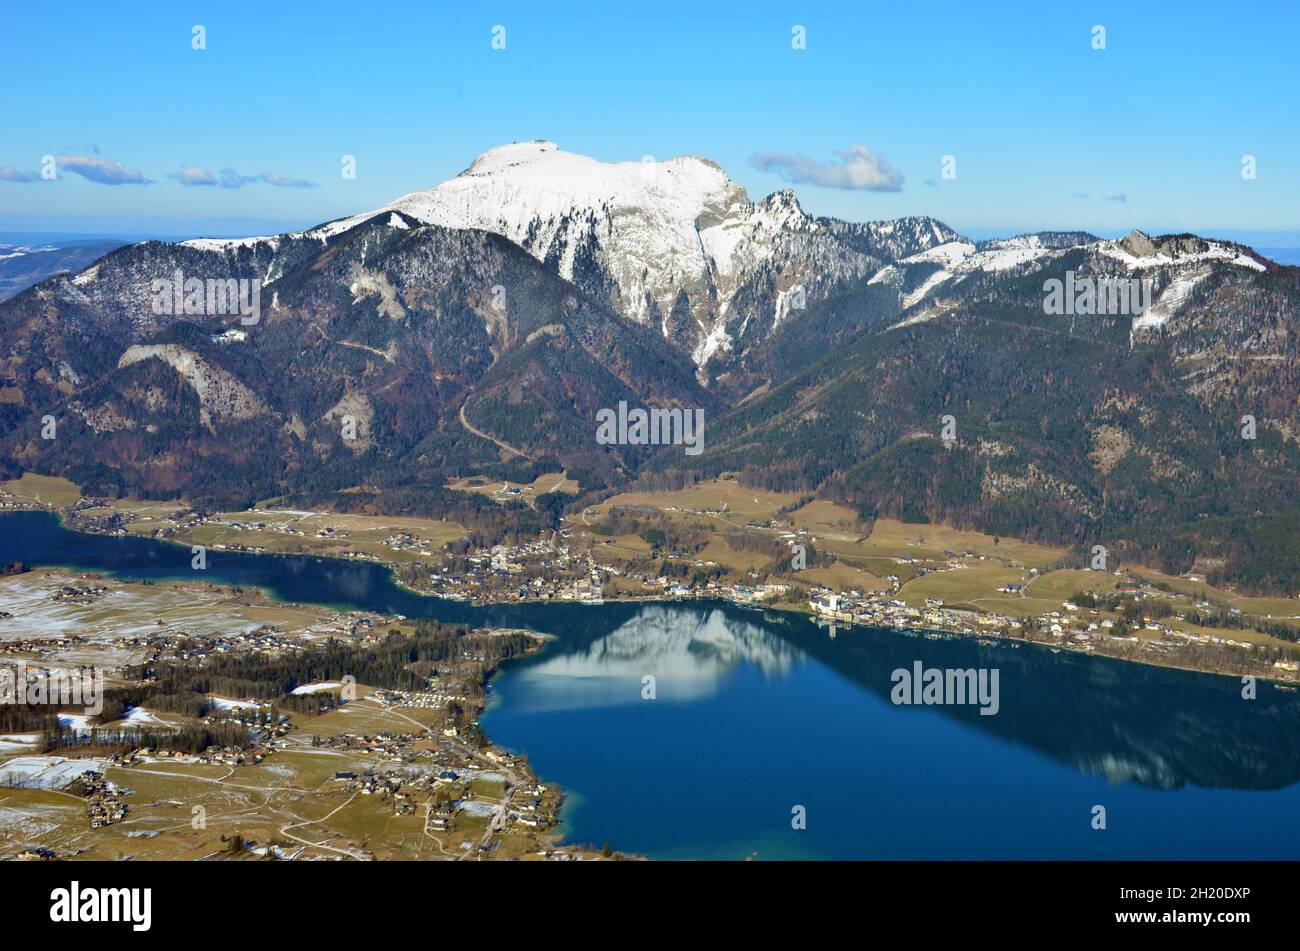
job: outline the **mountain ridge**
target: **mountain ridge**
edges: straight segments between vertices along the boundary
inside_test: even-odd
[[[1238,565],[1258,563],[1239,536],[1257,508],[1273,527],[1300,508],[1296,352],[1299,273],[1238,244],[1182,234],[1101,239],[1086,232],[1046,232],[974,242],[926,215],[860,224],[806,214],[789,188],[754,202],[716,164],[700,158],[609,165],[536,142],[488,150],[457,177],[369,212],[278,236],[130,244],[69,275],[54,276],[0,304],[0,458],[5,468],[79,474],[107,493],[178,494],[225,507],[283,495],[316,504],[441,513],[466,503],[441,489],[451,476],[568,469],[588,492],[627,484],[641,475],[669,482],[732,471],[757,484],[827,494],[864,514],[924,518],[1078,544],[1098,537],[1149,557],[1139,527],[1170,566],[1195,558],[1197,519],[1220,519],[1222,531],[1205,543]],[[594,444],[595,411],[619,404],[704,409],[709,423],[703,456],[687,461],[671,449]],[[158,313],[149,286],[179,270],[187,276],[261,282],[262,314],[249,326],[236,315]],[[1048,313],[1043,292],[1049,281],[1147,281],[1151,306],[1134,314]],[[1250,576],[1263,587],[1300,583],[1285,567]],[[1230,438],[1247,414],[1259,430],[1250,444]],[[595,180],[552,175],[555,164],[595,173]],[[956,440],[937,438],[940,416],[957,420]],[[58,439],[40,438],[45,416],[58,420]]]

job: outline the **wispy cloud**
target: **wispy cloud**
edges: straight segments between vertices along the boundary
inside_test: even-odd
[[[217,186],[228,189],[236,189],[251,184],[266,184],[278,187],[315,188],[314,182],[286,177],[274,171],[251,175],[245,175],[232,168],[223,168],[216,174],[209,170],[198,165],[183,164],[177,172],[168,175],[184,186]]]
[[[213,186],[217,184],[217,178],[208,170],[195,165],[182,164],[177,172],[169,173],[168,177],[174,179],[184,186]]]
[[[309,181],[285,177],[275,172],[267,172],[260,176],[261,180],[267,184],[273,185],[279,187],[306,188],[315,187],[315,183]]]
[[[1115,193],[1109,195],[1099,196],[1099,200],[1117,203],[1127,203],[1127,196],[1123,193]],[[1083,200],[1092,200],[1093,196],[1089,193],[1083,192],[1073,192],[1072,197]]]
[[[38,176],[24,172],[12,166],[0,166],[0,181],[23,183],[33,182],[38,180]]]
[[[243,187],[244,185],[256,183],[260,181],[260,176],[254,175],[242,175],[232,168],[226,168],[221,170],[219,178],[219,183],[222,188],[233,189]]]
[[[750,158],[754,167],[762,171],[775,171],[787,181],[847,190],[900,191],[904,180],[903,175],[865,145],[855,144],[844,150],[836,150],[837,159],[823,162],[800,154],[769,152],[758,153]]]
[[[57,166],[60,170],[74,173],[92,182],[108,185],[141,184],[151,184],[150,180],[144,177],[139,170],[126,167],[121,163],[85,155],[60,155],[55,157]]]

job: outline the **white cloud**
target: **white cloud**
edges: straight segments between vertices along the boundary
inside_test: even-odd
[[[275,172],[267,172],[259,176],[260,180],[265,183],[280,187],[314,187],[314,183],[304,180],[289,178],[281,175]]]
[[[108,185],[141,184],[150,184],[150,180],[146,179],[139,170],[126,167],[121,163],[88,156],[67,154],[56,156],[57,167],[61,170],[75,173],[92,182]]]
[[[213,173],[206,169],[195,165],[183,164],[176,173],[170,173],[168,177],[172,178],[186,186],[212,186],[217,184],[217,180]]]
[[[303,180],[289,178],[273,171],[254,175],[245,175],[232,168],[224,168],[217,174],[198,165],[183,164],[178,171],[168,175],[185,186],[219,186],[226,189],[237,189],[246,185],[260,183],[280,187],[295,187],[306,188],[315,187],[315,183]]]
[[[865,145],[855,144],[844,150],[836,150],[837,160],[822,162],[800,154],[771,152],[757,153],[750,161],[759,170],[776,172],[790,183],[801,183],[847,190],[900,191],[904,180],[903,175]]]

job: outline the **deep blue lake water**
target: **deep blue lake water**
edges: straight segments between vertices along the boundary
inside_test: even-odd
[[[660,858],[1300,858],[1300,699],[1262,683],[1256,700],[1244,700],[1238,681],[1023,646],[924,637],[895,631],[854,628],[836,634],[802,617],[712,604],[519,605],[478,608],[405,592],[377,565],[304,557],[209,552],[204,581],[264,587],[279,598],[460,622],[525,627],[557,635],[541,653],[508,664],[493,683],[484,729],[497,743],[526,754],[542,778],[565,788],[564,830],[569,839]],[[134,578],[194,580],[188,548],[149,540],[77,534],[44,512],[0,515],[0,560],[64,566]],[[919,661],[927,668],[999,670],[998,714],[982,717],[976,705],[894,705],[892,674]],[[1095,806],[1105,807],[1106,829],[1092,829]],[[791,828],[795,807],[802,807],[807,828]],[[646,676],[654,677],[655,699],[643,698]]]

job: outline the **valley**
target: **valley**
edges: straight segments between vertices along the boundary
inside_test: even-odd
[[[850,670],[860,686],[840,699],[859,713],[889,672],[862,652],[987,658],[1109,704],[1107,677],[1226,694],[1283,708],[1300,683],[1300,383],[1296,377],[1300,272],[1236,243],[1186,234],[1101,238],[1082,230],[973,241],[929,216],[857,223],[807,214],[789,188],[755,201],[708,158],[606,164],[536,140],[488,149],[457,176],[372,210],[281,235],[129,244],[0,300],[0,528],[6,575],[0,579],[0,650],[25,671],[91,668],[107,677],[106,710],[90,714],[49,702],[0,711],[0,834],[13,857],[267,859],[598,859],[674,853],[607,804],[637,800],[627,789],[599,804],[530,765],[535,745],[558,775],[603,784],[511,709],[539,710],[538,723],[607,705],[651,747],[693,733],[674,704],[763,693],[732,676],[788,674],[814,697],[831,671]],[[1014,736],[1035,747],[1165,789],[1194,774],[1240,789],[1265,780],[1190,752],[1182,735],[1154,737],[1182,765],[1176,770],[1125,735],[1064,743],[1037,733],[1043,698],[1011,680]],[[733,795],[712,821],[785,857],[801,853],[762,835]],[[255,321],[199,298],[215,287],[247,288]],[[658,685],[674,732],[638,734]],[[1267,748],[1270,731],[1234,709],[1227,717]],[[771,786],[769,757],[751,750],[745,774]],[[610,756],[631,754],[619,735],[604,737]],[[173,274],[197,281],[192,309]],[[485,725],[500,721],[512,743],[499,745]],[[150,288],[172,281],[163,307]]]
[[[1138,565],[1099,570],[1089,565],[1090,553],[935,525],[881,518],[863,524],[852,511],[827,501],[749,488],[732,479],[711,480],[683,490],[622,493],[573,515],[559,515],[556,527],[501,544],[474,543],[459,526],[424,520],[262,508],[236,513],[199,513],[180,502],[162,504],[122,499],[102,506],[83,499],[62,508],[40,501],[41,494],[67,502],[80,493],[73,484],[29,476],[0,486],[0,506],[58,510],[77,530],[161,540],[223,552],[305,554],[372,562],[388,567],[411,591],[479,604],[710,599],[811,615],[834,631],[857,624],[1028,641],[1166,666],[1295,682],[1300,655],[1300,599],[1254,597],[1208,585],[1203,575],[1172,576]],[[502,485],[491,492],[503,505],[535,503],[538,487]],[[538,478],[537,485],[563,486],[564,475]],[[459,491],[484,491],[485,487],[468,482]]]

